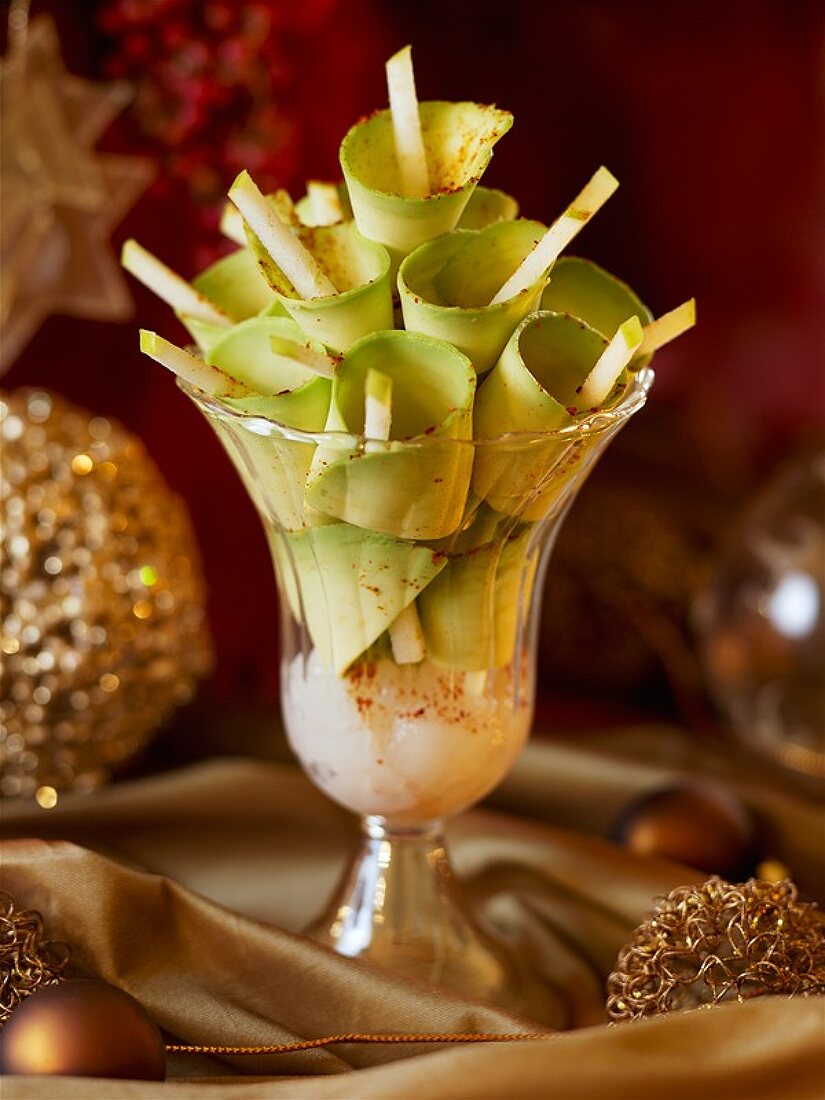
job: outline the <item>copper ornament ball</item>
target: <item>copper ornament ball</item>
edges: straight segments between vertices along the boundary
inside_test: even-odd
[[[163,1080],[165,1076],[165,1045],[157,1027],[139,1003],[127,993],[101,981],[74,978],[40,990],[29,997],[16,1009],[0,1034],[0,1073],[12,1075],[55,1075]]]
[[[192,697],[199,679],[211,669],[212,651],[205,618],[205,589],[192,526],[181,500],[171,493],[139,440],[115,421],[88,413],[50,392],[20,390],[0,395],[0,508],[4,519],[0,557],[0,796],[35,796],[42,807],[53,807],[61,790],[93,788],[108,779],[113,770],[141,750],[174,709]]]
[[[750,873],[754,860],[754,825],[747,811],[733,794],[716,785],[695,783],[659,789],[641,796],[625,809],[614,825],[612,836],[638,854],[669,859],[731,879],[740,879]]]

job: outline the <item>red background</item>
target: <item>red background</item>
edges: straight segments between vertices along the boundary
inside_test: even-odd
[[[695,470],[698,483],[734,504],[745,500],[776,462],[805,443],[825,422],[822,362],[825,283],[823,236],[822,94],[823,22],[818,4],[801,2],[647,3],[636,0],[507,4],[328,0],[315,4],[311,30],[284,41],[285,73],[280,92],[293,125],[278,180],[298,195],[307,176],[335,177],[338,139],[355,117],[385,104],[383,61],[396,47],[412,42],[420,97],[495,101],[514,112],[517,124],[499,146],[485,181],[518,195],[525,215],[551,220],[602,162],[623,182],[618,194],[587,230],[580,250],[630,281],[658,314],[695,294],[701,321],[696,331],[657,357],[658,380],[647,416],[677,424],[678,431],[660,433],[668,464]],[[169,483],[188,500],[204,555],[219,662],[207,692],[211,697],[273,699],[277,693],[276,602],[271,566],[256,516],[210,430],[164,372],[137,354],[137,321],[116,326],[53,316],[43,325],[3,381],[4,386],[46,385],[98,413],[116,416],[143,438]],[[145,196],[118,229],[113,246],[134,235],[188,277],[194,274],[204,240],[202,222],[185,187],[160,187]],[[123,43],[101,31],[101,5],[67,0],[33,5],[55,15],[68,70],[100,80]],[[168,310],[140,287],[133,288],[139,323],[174,339],[180,334]],[[106,137],[100,147],[158,154],[128,111]],[[177,7],[141,0],[145,10]],[[293,16],[301,4],[285,3],[281,11]]]

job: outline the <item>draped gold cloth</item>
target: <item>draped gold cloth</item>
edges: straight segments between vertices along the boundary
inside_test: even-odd
[[[173,1100],[376,1098],[499,1100],[660,1100],[818,1100],[825,1095],[825,998],[767,998],[613,1027],[604,1022],[604,981],[620,948],[660,894],[706,875],[676,864],[636,856],[595,836],[636,791],[683,772],[725,774],[759,815],[771,838],[771,852],[791,865],[801,889],[822,899],[822,816],[814,796],[668,730],[641,730],[575,743],[534,740],[497,797],[497,809],[477,810],[453,822],[448,833],[454,865],[487,920],[510,933],[562,995],[557,1034],[534,1042],[467,1045],[344,1045],[292,1054],[218,1059],[191,1055],[171,1055],[166,1084],[71,1078],[4,1078],[0,1083],[2,1100],[102,1100],[155,1097]],[[538,1025],[339,957],[301,937],[299,931],[322,907],[354,842],[355,823],[316,792],[296,768],[286,763],[219,759],[116,785],[90,796],[64,797],[52,812],[10,802],[3,812],[2,885],[21,906],[41,910],[49,936],[71,944],[76,965],[133,993],[173,1041],[190,1044],[265,1045],[344,1032],[507,1032],[539,1029]]]

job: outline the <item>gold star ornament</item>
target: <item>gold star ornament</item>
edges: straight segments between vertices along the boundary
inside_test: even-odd
[[[148,186],[155,173],[150,159],[96,152],[94,146],[113,118],[121,112],[132,96],[127,83],[96,84],[65,72],[54,23],[43,15],[29,22],[27,2],[10,5],[8,54],[0,61],[0,189],[3,195],[0,222],[0,264],[4,273],[0,284],[0,371],[8,368],[48,314],[60,313],[98,320],[120,321],[132,315],[132,300],[109,240],[111,232]]]

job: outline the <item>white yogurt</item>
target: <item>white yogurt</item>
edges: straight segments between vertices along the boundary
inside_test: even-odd
[[[510,667],[486,674],[446,670],[428,661],[400,667],[388,659],[358,662],[341,678],[324,666],[315,650],[307,658],[296,656],[284,674],[283,710],[290,743],[311,778],[328,796],[356,813],[384,816],[399,825],[419,823],[462,811],[489,792],[506,774],[528,736],[532,713],[525,673],[516,698],[516,686]]]

